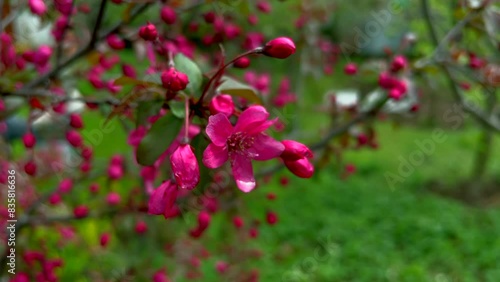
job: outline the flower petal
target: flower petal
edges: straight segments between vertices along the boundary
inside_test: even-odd
[[[210,139],[215,145],[220,146],[225,145],[228,138],[231,134],[233,130],[233,127],[227,117],[224,114],[220,113],[215,115],[210,116],[208,124],[206,128],[206,132]]]
[[[234,154],[231,159],[231,163],[233,175],[236,181],[238,188],[244,192],[247,193],[254,189],[256,184],[255,182],[251,160],[247,157],[239,154]]]
[[[191,146],[187,144],[183,144],[178,147],[170,157],[170,161],[173,173],[176,180],[177,185],[181,188],[190,190],[195,188],[198,183],[199,183],[200,177],[198,162]]]
[[[226,146],[218,146],[212,143],[207,146],[207,147],[204,152],[202,161],[205,166],[212,169],[217,168],[223,165],[228,159],[228,151]]]
[[[235,126],[235,132],[245,132],[250,130],[260,125],[265,122],[270,115],[264,107],[257,105],[253,105],[255,106],[251,106],[242,112]]]
[[[148,213],[151,214],[159,215],[163,214],[166,210],[168,210],[174,205],[177,195],[177,187],[169,181],[166,181],[159,186],[153,193],[150,197],[148,204]]]
[[[252,147],[247,150],[253,155],[252,159],[263,161],[272,159],[280,156],[284,150],[284,145],[280,142],[267,135],[263,134],[259,134],[254,137],[254,143]]]

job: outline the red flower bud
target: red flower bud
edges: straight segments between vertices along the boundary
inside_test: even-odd
[[[208,12],[203,15],[203,16],[206,23],[213,23],[215,20],[216,16],[214,12]]]
[[[223,261],[217,261],[216,264],[215,269],[216,267],[217,272],[221,273],[221,274],[226,272],[229,267],[228,263],[227,263]]]
[[[142,26],[139,30],[139,36],[143,39],[147,41],[153,41],[157,39],[158,35],[157,29],[156,28],[153,24],[149,23],[144,26]]]
[[[161,10],[160,15],[161,18],[165,23],[170,25],[175,23],[177,16],[176,11],[172,8],[168,6],[164,6]]]
[[[100,238],[100,244],[102,247],[106,247],[108,245],[110,238],[110,234],[108,233],[103,233]]]
[[[294,43],[290,38],[284,37],[280,37],[272,40],[267,43],[264,47],[262,53],[267,56],[282,59],[284,59],[295,53],[296,48]]]
[[[139,221],[138,223],[137,221],[135,228],[135,232],[139,234],[143,234],[148,231],[146,230],[148,229],[147,224],[143,221]]]
[[[91,193],[97,193],[99,190],[99,184],[95,183],[94,183],[90,185],[89,189]]]
[[[233,63],[233,66],[237,68],[243,68],[241,69],[247,68],[250,64],[250,59],[246,57],[241,57],[243,58],[240,58]]]
[[[256,228],[251,228],[249,231],[249,236],[252,238],[257,238],[259,234],[258,229]]]
[[[34,134],[30,132],[27,132],[23,137],[23,141],[24,145],[26,148],[30,148],[34,147],[36,143],[36,139]]]
[[[121,199],[121,195],[115,192],[112,192],[107,195],[106,200],[109,205],[118,205],[120,203]]]
[[[67,193],[71,191],[73,187],[73,182],[71,178],[66,178],[61,181],[58,187],[58,191],[62,193]]]
[[[83,121],[80,115],[75,113],[71,113],[73,114],[70,114],[70,126],[76,129],[80,129],[83,128]]]
[[[199,182],[200,178],[199,166],[193,149],[189,144],[183,144],[178,147],[170,157],[171,167],[178,187],[189,190],[194,189]]]
[[[305,157],[306,158],[312,158],[313,156],[312,152],[311,151],[308,147],[303,144],[293,140],[284,140],[280,142],[285,146],[285,150],[283,152],[280,157],[284,159],[285,160],[291,161],[300,159]]]
[[[233,101],[232,96],[226,94],[222,94],[214,97],[211,101],[209,107],[211,115],[214,115],[218,113],[222,113],[229,117],[233,114],[234,109],[234,105]]]
[[[28,175],[33,176],[36,174],[37,167],[35,162],[33,161],[29,161],[25,164],[24,169],[25,171]]]
[[[58,205],[61,201],[61,199],[62,199],[60,194],[59,193],[56,193],[52,194],[49,198],[49,202],[50,204],[56,206],[54,205]]]
[[[80,205],[80,206],[75,207],[73,211],[74,216],[79,219],[82,218],[87,217],[89,212],[88,207],[84,205]]]
[[[296,160],[284,160],[284,162],[287,168],[294,174],[299,177],[304,178],[311,178],[314,173],[314,167],[306,157]]]
[[[233,225],[238,229],[240,229],[244,224],[243,219],[241,217],[237,216],[233,218]]]
[[[269,2],[265,1],[259,1],[257,4],[257,9],[262,12],[265,13],[270,13],[272,9],[272,8]]]
[[[400,55],[398,56],[396,56],[391,63],[391,71],[393,72],[397,72],[403,69],[407,66],[407,61],[405,57]]]
[[[273,212],[267,212],[266,217],[266,222],[267,220],[268,224],[273,225],[277,223],[278,219],[277,215]]]
[[[40,16],[44,14],[47,10],[47,8],[43,0],[29,0],[28,3],[29,6],[32,13]]]
[[[357,65],[353,63],[351,63],[347,64],[344,68],[344,70],[345,74],[350,75],[355,75],[357,73],[358,69],[357,70]]]
[[[176,92],[185,89],[188,83],[189,83],[189,79],[187,75],[183,73],[178,71],[174,68],[171,68],[166,71],[163,72],[161,76],[161,80],[164,88],[168,89],[168,90]]]
[[[110,47],[111,48],[115,50],[121,50],[125,48],[125,43],[119,36],[115,34],[110,34],[106,39],[107,43]]]
[[[69,143],[74,147],[79,147],[82,145],[83,141],[82,137],[81,137],[80,133],[74,130],[71,130],[66,133],[66,138]]]
[[[122,71],[124,75],[132,78],[136,78],[137,76],[135,69],[130,65],[124,64],[122,67]]]

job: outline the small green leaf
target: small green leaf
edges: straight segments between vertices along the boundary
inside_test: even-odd
[[[173,100],[169,102],[169,104],[170,108],[173,115],[181,119],[183,119],[185,116],[185,102],[183,101],[177,101]]]
[[[147,166],[153,165],[154,163],[160,156],[167,149],[177,136],[181,129],[183,123],[182,119],[175,117],[171,112],[157,119],[139,145],[137,151],[137,162],[142,165]]]
[[[257,94],[257,90],[250,86],[235,80],[229,77],[225,76],[222,79],[222,83],[218,88],[221,93],[227,94],[244,98],[250,102],[253,102],[261,105],[263,103],[261,97]]]
[[[203,76],[201,71],[197,64],[183,54],[179,53],[174,58],[175,68],[179,71],[184,73],[188,76],[189,80],[189,84],[187,86],[187,92],[191,94],[193,97],[197,98],[201,95],[200,90],[202,84]]]
[[[158,114],[162,106],[162,102],[158,101],[141,101],[140,103],[139,101],[136,111],[136,124],[137,126],[145,124],[148,118],[154,115]]]

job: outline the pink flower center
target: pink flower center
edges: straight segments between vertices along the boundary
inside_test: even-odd
[[[228,149],[229,153],[233,152],[241,155],[245,155],[250,153],[246,151],[253,146],[255,139],[254,137],[250,136],[249,136],[243,132],[237,132],[235,133],[234,133],[229,137],[227,141]]]

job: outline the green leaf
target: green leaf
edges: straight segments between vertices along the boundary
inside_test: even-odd
[[[183,101],[177,101],[173,100],[169,102],[169,104],[172,114],[181,119],[183,119],[185,116],[185,102]]]
[[[148,118],[154,115],[158,114],[162,106],[162,102],[156,101],[141,101],[140,103],[139,101],[136,111],[136,124],[137,126],[145,124]]]
[[[252,87],[248,85],[235,80],[229,77],[225,76],[222,78],[223,82],[218,88],[221,93],[244,98],[250,102],[253,102],[261,105],[263,104],[262,100],[258,94],[257,90]]]
[[[158,158],[170,145],[177,136],[181,129],[183,123],[182,119],[175,117],[172,113],[168,113],[157,120],[140,143],[137,150],[137,162],[142,165],[147,166],[153,165]]]
[[[201,71],[197,64],[183,54],[179,53],[174,58],[175,68],[179,71],[184,73],[188,76],[189,80],[189,84],[187,86],[187,92],[191,94],[193,97],[197,98],[201,96],[200,89],[202,84],[203,76]]]

